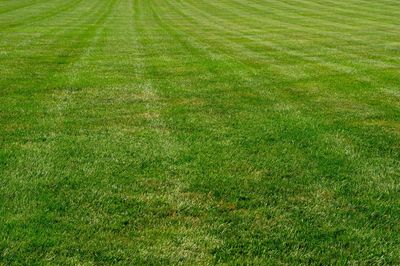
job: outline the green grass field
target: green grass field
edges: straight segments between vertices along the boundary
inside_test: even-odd
[[[173,264],[196,265],[336,264],[343,265],[400,264],[400,1],[396,0],[10,0],[0,0],[0,265],[111,265],[160,265]]]

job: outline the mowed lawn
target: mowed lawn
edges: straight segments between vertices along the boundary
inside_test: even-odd
[[[0,265],[82,265],[251,264],[255,265],[298,264],[400,264],[400,0],[67,0],[0,0]]]

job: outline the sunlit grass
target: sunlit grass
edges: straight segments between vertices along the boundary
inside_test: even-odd
[[[267,0],[199,0],[69,0],[0,0],[0,264],[85,264],[161,265],[170,264],[257,264],[399,264],[400,236],[400,3],[395,1]]]

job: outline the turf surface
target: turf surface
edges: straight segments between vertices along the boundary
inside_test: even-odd
[[[396,0],[218,0],[0,0],[0,264],[132,264],[400,264],[400,2]]]

